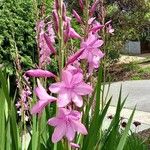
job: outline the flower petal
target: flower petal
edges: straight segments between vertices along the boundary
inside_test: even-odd
[[[76,131],[80,133],[85,135],[88,134],[87,130],[84,125],[80,122],[75,120],[71,120],[73,126]]]
[[[63,72],[62,70],[62,78],[63,82],[67,85],[65,86],[69,86],[71,82],[72,78],[72,74],[68,71],[64,70]]]
[[[90,18],[88,21],[88,25],[91,25],[96,18],[94,17]]]
[[[83,82],[82,83],[75,87],[74,92],[80,95],[85,95],[90,94],[93,90],[91,86]]]
[[[41,84],[39,80],[38,81],[38,86],[39,87],[35,88],[34,92],[35,90],[35,93],[40,100],[48,101],[51,102],[57,100],[55,97],[49,95]]]
[[[75,131],[70,124],[68,126],[67,124],[66,136],[69,141],[72,141],[74,139],[75,135]]]
[[[76,73],[73,77],[71,83],[74,84],[74,85],[79,83],[83,81],[83,74],[81,73]]]
[[[94,43],[94,47],[101,47],[103,45],[104,41],[102,40],[98,40]]]
[[[60,124],[61,124],[62,121],[59,119],[55,117],[52,117],[54,118],[50,118],[48,121],[48,124],[52,126],[56,126]]]
[[[43,101],[39,100],[32,108],[31,110],[31,114],[35,114],[40,113],[44,110],[45,106],[48,105],[49,102],[47,101]]]
[[[69,94],[69,92],[61,92],[60,94],[59,92],[58,102],[57,100],[58,107],[64,107],[71,102],[70,92]]]
[[[66,126],[65,122],[63,122],[60,124],[56,127],[55,126],[54,132],[52,136],[52,142],[55,143],[56,143],[62,139],[66,132]]]
[[[60,91],[62,83],[61,85],[61,82],[56,82],[58,83],[54,83],[50,85],[49,90],[53,93],[58,93]]]
[[[70,38],[74,38],[74,39],[78,38],[81,39],[81,37],[74,29],[70,27]]]
[[[83,103],[83,100],[81,96],[76,94],[73,94],[72,99],[72,101],[77,105],[75,106],[82,107]]]

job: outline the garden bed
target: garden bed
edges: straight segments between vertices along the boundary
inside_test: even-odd
[[[124,63],[120,64],[117,63],[112,65],[111,66],[108,71],[110,75],[109,75],[112,82],[120,81],[133,80],[141,80],[150,79],[150,63],[149,61],[147,62],[138,63],[134,62],[131,62],[127,64]]]

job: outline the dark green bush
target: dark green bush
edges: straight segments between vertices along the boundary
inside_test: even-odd
[[[5,1],[1,1],[0,8],[0,59],[0,64],[4,64],[7,68],[7,73],[8,71],[11,75],[13,73],[14,69],[14,61],[16,57],[16,49],[17,49],[20,56],[20,60],[21,64],[24,68],[29,67],[31,67],[33,63],[32,62],[35,58],[36,52],[35,31],[34,32],[35,22],[35,16],[34,12],[33,3],[31,0],[25,1],[7,0],[3,0]]]

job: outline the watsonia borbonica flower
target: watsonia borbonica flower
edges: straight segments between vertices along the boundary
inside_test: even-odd
[[[66,109],[67,108],[59,108],[57,116],[52,118],[48,120],[48,124],[55,127],[54,132],[52,136],[52,142],[55,143],[61,140],[64,136],[70,141],[72,141],[74,139],[76,131],[77,132],[78,132],[85,135],[87,134],[87,131],[85,127],[81,122],[81,113],[78,112],[78,111]]]
[[[103,43],[103,40],[99,39],[98,35],[96,34],[89,33],[89,35],[87,39],[81,43],[81,50],[84,50],[80,57],[78,58],[81,59],[86,59],[88,61],[89,65],[89,73],[92,73],[93,69],[95,69],[99,67],[100,59],[103,58],[104,54],[99,48],[103,45],[104,41]]]
[[[92,91],[92,87],[84,82],[83,79],[83,74],[79,72],[75,73],[77,74],[72,74],[71,72],[67,70],[63,70],[62,73],[62,78],[61,82],[54,83],[50,85],[49,90],[53,93],[58,93],[58,102],[57,100],[58,107],[64,107],[70,103],[70,102],[74,102],[76,106],[81,107],[83,105],[83,101],[82,96],[90,94]]]
[[[55,3],[53,13],[53,22],[41,21],[38,27],[39,34],[38,38],[40,51],[40,56],[38,69],[33,69],[26,72],[26,75],[32,77],[45,77],[43,78],[54,77],[58,82],[52,83],[49,87],[49,91],[57,97],[50,96],[42,85],[38,79],[38,86],[35,90],[35,93],[38,98],[38,102],[32,107],[31,112],[33,114],[41,114],[46,106],[54,101],[57,104],[56,117],[51,118],[48,120],[48,124],[55,127],[54,132],[52,136],[52,142],[55,143],[59,141],[64,137],[68,138],[68,142],[71,146],[80,147],[73,142],[77,142],[74,139],[76,132],[83,134],[87,134],[87,131],[85,127],[81,122],[81,118],[82,110],[81,112],[74,110],[83,106],[83,111],[85,107],[83,104],[83,96],[88,96],[93,92],[92,85],[88,84],[83,80],[87,73],[88,72],[90,76],[94,70],[98,68],[100,64],[100,60],[104,57],[104,53],[100,49],[104,42],[98,34],[101,30],[106,28],[107,31],[112,34],[113,30],[109,22],[102,26],[93,16],[96,7],[99,2],[98,0],[95,1],[90,9],[88,19],[87,28],[85,24],[84,18],[80,17],[78,13],[73,10],[73,15],[83,28],[85,27],[87,33],[80,34],[75,31],[71,25],[71,18],[67,16],[66,6],[62,2],[55,0]],[[42,70],[42,68],[46,68],[50,61],[50,55],[55,53],[59,55],[55,57],[58,63],[59,67],[59,72],[57,73],[61,75],[57,77],[52,73],[46,70]],[[76,53],[72,55],[68,58],[64,58],[65,54],[69,55],[67,49],[71,50],[67,42],[71,39],[81,39],[80,49]],[[79,0],[80,7],[83,11],[85,1]],[[54,47],[55,41],[55,37],[59,44],[59,47]],[[86,62],[86,65],[82,65],[82,62]],[[67,62],[63,62],[62,59],[67,60]],[[84,68],[87,64],[88,69]],[[87,61],[80,61],[84,59]],[[81,36],[85,34],[85,36]]]

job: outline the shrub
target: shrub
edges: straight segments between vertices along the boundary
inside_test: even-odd
[[[21,64],[24,68],[31,67],[33,63],[32,64],[32,60],[34,61],[36,57],[36,51],[35,46],[36,48],[35,39],[35,30],[34,32],[35,20],[33,4],[32,0],[24,1],[8,0],[4,0],[6,1],[1,1],[0,8],[0,20],[1,24],[0,25],[0,64],[4,64],[7,68],[7,73],[8,71],[11,75],[14,71],[14,67],[13,63],[16,58],[16,49],[18,49],[18,51],[20,58]]]

